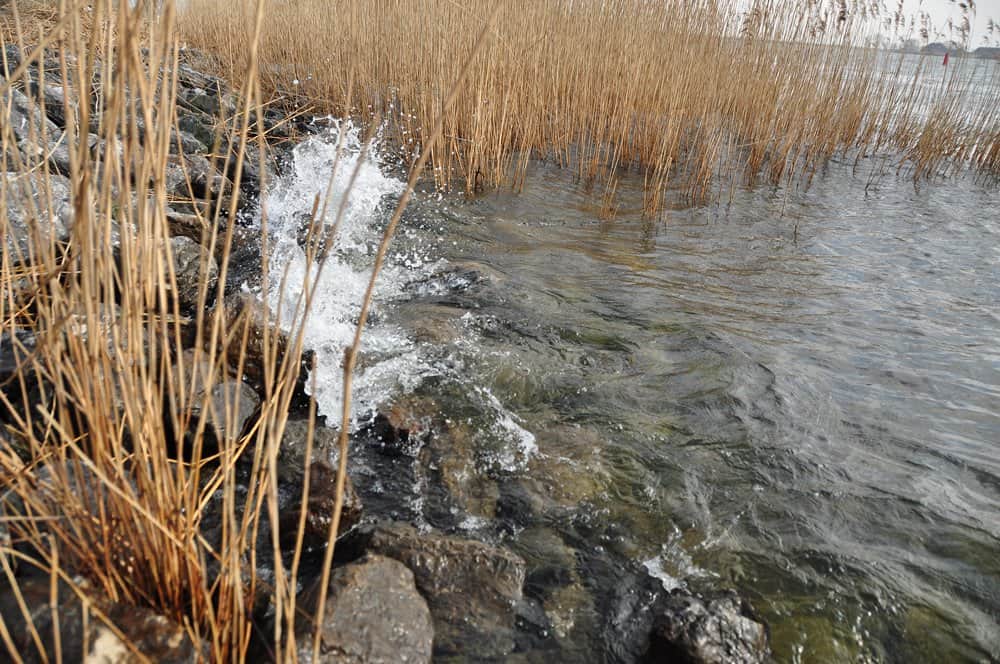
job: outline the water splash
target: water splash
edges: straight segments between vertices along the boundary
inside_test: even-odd
[[[297,325],[308,283],[319,281],[304,331],[306,348],[316,352],[315,374],[306,383],[312,389],[313,380],[319,414],[338,421],[343,393],[343,355],[352,340],[375,254],[384,225],[404,187],[404,183],[385,174],[376,145],[365,153],[360,129],[348,121],[329,121],[332,128],[295,146],[288,172],[276,181],[265,200],[271,249],[268,289],[264,297],[286,331]],[[424,262],[411,259],[386,264],[377,283],[372,315],[364,336],[362,354],[354,379],[352,417],[356,420],[399,390],[413,390],[428,370],[405,331],[380,317],[380,308],[400,295],[404,284],[421,276]],[[301,241],[318,195],[321,208],[326,200],[323,228],[333,230],[339,207],[344,204],[344,213],[330,242],[329,256],[322,268],[308,260]],[[342,132],[340,158],[337,162],[338,140]],[[357,175],[352,188],[349,183],[356,168]]]

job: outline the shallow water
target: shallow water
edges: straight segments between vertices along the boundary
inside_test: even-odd
[[[413,391],[447,418],[445,442],[388,458],[359,436],[353,471],[370,511],[511,546],[530,563],[526,595],[547,614],[543,625],[522,623],[518,658],[631,659],[629,625],[641,623],[642,607],[623,600],[653,583],[698,589],[737,587],[770,624],[777,661],[974,662],[1000,658],[1000,197],[995,186],[962,179],[923,187],[889,175],[870,188],[867,168],[834,163],[806,189],[737,190],[725,204],[670,210],[659,221],[641,218],[639,182],[624,182],[617,217],[602,221],[592,200],[563,170],[536,164],[521,194],[487,194],[473,200],[419,196],[404,219],[361,377],[359,416],[396,395]],[[327,296],[345,303],[319,312],[312,341],[351,319],[350,275],[340,273]],[[318,377],[330,383],[319,409],[332,415],[339,409],[337,361],[345,340],[340,332],[327,342],[330,366]],[[373,238],[341,247],[338,260],[360,274],[385,210],[353,229],[369,228]]]

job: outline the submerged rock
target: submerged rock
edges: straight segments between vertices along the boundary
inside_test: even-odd
[[[331,577],[321,629],[321,663],[387,664],[429,662],[431,658],[434,629],[427,603],[417,590],[412,572],[398,561],[378,555],[369,555],[357,562],[336,569]],[[308,661],[309,646],[303,645],[300,659]],[[302,638],[299,643],[306,644],[310,639]]]
[[[66,583],[60,581],[57,588],[55,605],[51,602],[50,579],[46,576],[18,580],[20,592],[30,612],[30,619],[45,651],[40,653],[13,589],[8,588],[0,593],[0,615],[19,655],[25,663],[56,661],[59,652],[63,662],[98,662],[113,664],[152,661],[164,664],[184,664],[204,661],[207,655],[206,649],[194,644],[182,626],[149,609],[117,603],[99,595],[91,595],[93,591],[82,582],[78,584],[90,597],[86,606]],[[90,607],[97,607],[120,633],[120,638]],[[58,615],[58,643],[54,636],[53,615]]]
[[[429,434],[432,424],[432,415],[438,411],[436,404],[418,397],[407,396],[398,399],[387,405],[380,407],[371,426],[371,430],[379,443],[381,451],[391,456],[415,454]]]
[[[758,664],[767,661],[770,655],[767,627],[753,619],[750,607],[733,592],[725,593],[714,599],[708,600],[674,589],[658,609],[646,662],[677,662],[685,664]]]
[[[501,658],[514,650],[516,607],[521,600],[525,573],[525,562],[514,553],[481,542],[433,533],[421,533],[409,525],[397,523],[384,523],[374,526],[362,527],[350,545],[370,553],[391,557],[403,563],[412,570],[418,589],[427,600],[435,625],[435,655],[461,655],[472,658]]]

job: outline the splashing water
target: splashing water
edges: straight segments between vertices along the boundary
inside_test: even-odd
[[[289,171],[276,182],[265,199],[269,236],[272,245],[266,300],[285,331],[297,325],[308,286],[320,279],[304,329],[304,345],[316,353],[315,376],[309,376],[306,389],[314,389],[319,413],[335,421],[339,419],[343,390],[343,357],[345,348],[351,344],[381,231],[391,207],[404,189],[404,182],[384,175],[376,148],[365,152],[360,129],[351,123],[331,120],[331,129],[295,146]],[[355,421],[400,389],[411,390],[419,384],[426,369],[415,350],[412,340],[398,327],[378,319],[378,306],[398,296],[406,282],[420,276],[420,265],[386,265],[378,279],[371,321],[365,332],[362,355],[354,380],[352,417]],[[299,239],[304,236],[317,195],[319,199],[323,228],[332,229],[345,196],[344,212],[322,270],[316,263],[309,263]],[[341,131],[341,156],[331,184]],[[358,174],[349,192],[349,183],[356,168]]]

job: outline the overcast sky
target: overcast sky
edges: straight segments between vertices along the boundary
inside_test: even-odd
[[[904,11],[913,16],[922,10],[929,13],[937,29],[945,33],[947,20],[951,16],[957,28],[960,23],[962,13],[957,3],[964,0],[957,0],[953,3],[946,0],[925,0],[921,3],[917,0],[904,0]],[[976,15],[972,25],[972,35],[970,46],[974,48],[983,45],[983,37],[987,36],[986,29],[987,21],[992,18],[996,21],[1000,20],[1000,0],[976,0]],[[996,31],[990,39],[990,45],[994,45],[1000,36]],[[896,3],[890,1],[886,3],[891,6]],[[930,40],[935,40],[933,35]]]

